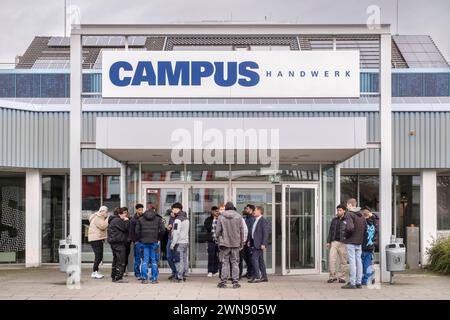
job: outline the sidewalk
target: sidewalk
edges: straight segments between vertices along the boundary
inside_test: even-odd
[[[398,299],[450,299],[450,278],[422,272],[414,274],[396,274],[394,285],[384,284],[377,289],[342,290],[339,284],[326,284],[327,275],[287,276],[269,276],[269,283],[252,284],[242,281],[240,289],[219,289],[216,286],[218,278],[208,278],[204,275],[191,275],[186,283],[173,283],[167,280],[167,274],[160,275],[160,283],[154,285],[150,284],[144,285],[134,279],[132,275],[128,277],[130,282],[126,284],[112,283],[109,278],[98,280],[90,279],[90,269],[83,269],[81,289],[69,289],[66,285],[66,275],[55,268],[46,268],[20,269],[0,269],[0,299],[101,299],[182,299],[217,300],[224,299],[228,300],[247,299],[251,300],[282,299]],[[108,268],[102,268],[105,275],[109,273]]]

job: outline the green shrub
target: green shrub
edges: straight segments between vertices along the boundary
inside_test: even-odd
[[[429,257],[429,264],[427,267],[429,270],[447,275],[450,275],[450,236],[445,238],[439,238],[438,240],[434,240],[430,248],[427,249],[427,253]]]

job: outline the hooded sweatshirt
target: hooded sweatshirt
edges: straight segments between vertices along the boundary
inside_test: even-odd
[[[362,248],[363,251],[371,252],[375,251],[374,250],[378,245],[378,239],[379,217],[374,213],[372,213],[372,215],[370,218],[366,219],[367,225],[364,237]]]
[[[128,241],[128,237],[129,221],[125,221],[121,219],[118,215],[113,215],[108,218],[108,243],[113,244],[120,243],[124,243],[124,244]]]
[[[359,207],[349,209],[346,215],[346,220],[347,224],[346,231],[346,238],[343,242],[347,244],[359,245],[363,244],[366,227],[366,220],[361,212]]]
[[[136,238],[142,243],[147,244],[151,243],[155,243],[162,239],[165,233],[165,229],[162,217],[159,215],[157,213],[153,208],[149,210],[145,211],[143,215],[139,218],[136,224],[135,231]]]
[[[219,246],[223,246],[229,248],[238,248],[242,247],[246,240],[244,229],[245,222],[239,213],[233,210],[225,210],[219,217],[217,223],[216,230],[216,234],[218,241]]]
[[[175,218],[171,233],[171,249],[173,250],[177,244],[188,244],[189,242],[189,220],[187,219],[187,215],[185,211],[180,211]]]
[[[89,220],[90,223],[88,231],[88,242],[102,240],[106,239],[107,237],[108,220],[102,215],[98,212],[95,213],[90,215]]]

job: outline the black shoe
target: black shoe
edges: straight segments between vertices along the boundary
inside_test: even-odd
[[[347,282],[343,279],[339,279],[339,283],[345,283]]]
[[[126,283],[130,282],[126,279],[120,278],[122,279],[119,279],[115,282],[120,283]]]
[[[253,278],[249,280],[248,283],[258,283],[261,281],[259,279]]]
[[[268,282],[268,278],[262,278],[258,281],[261,282]]]
[[[236,289],[241,287],[241,286],[238,282],[234,282],[233,284],[233,288]]]
[[[183,279],[183,282],[186,282],[187,278],[185,277],[183,277],[182,281]]]
[[[372,279],[371,282],[373,286],[375,283],[375,279]]]
[[[141,283],[144,284],[148,284],[148,280],[144,279],[142,279]]]
[[[327,283],[333,283],[337,281],[337,279],[335,278],[333,279],[328,279]]]
[[[340,288],[344,289],[356,289],[356,286],[349,283],[348,283]]]
[[[219,283],[218,283],[217,287],[220,288],[226,288],[227,286],[225,282],[221,282]]]
[[[160,283],[156,280],[153,280],[152,279],[151,284],[157,284]]]
[[[172,274],[172,275],[168,277],[168,280],[174,280],[172,279],[176,278],[176,276]]]
[[[362,285],[360,284],[356,284],[356,288],[361,289],[362,289]]]

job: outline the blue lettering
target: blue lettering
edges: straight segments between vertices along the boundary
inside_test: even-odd
[[[137,86],[141,85],[142,82],[147,82],[149,86],[150,85],[155,85],[156,83],[156,76],[151,62],[149,61],[139,61],[137,65],[134,77],[133,76],[132,86]]]
[[[175,70],[173,70],[171,62],[167,61],[159,61],[158,64],[158,85],[166,85],[166,78],[170,86],[174,86],[180,84],[180,77],[181,79],[181,86],[189,86],[189,62],[185,61],[175,62]]]
[[[193,61],[191,64],[191,85],[197,85],[195,86],[201,85],[201,78],[209,77],[213,74],[214,70],[213,64],[209,62],[205,61]]]
[[[227,87],[231,86],[235,84],[237,80],[237,62],[227,62],[227,78],[225,81],[224,67],[224,63],[222,62],[214,62],[215,67],[215,71],[214,78],[216,84],[223,87]]]
[[[111,65],[109,72],[109,77],[111,82],[116,86],[122,87],[127,86],[129,85],[131,81],[131,77],[126,77],[120,78],[120,70],[122,69],[125,71],[132,71],[133,69],[131,64],[125,61],[117,61]]]
[[[239,85],[243,86],[244,87],[249,87],[254,86],[259,83],[260,77],[258,73],[251,69],[258,69],[259,65],[255,62],[251,61],[245,61],[239,64],[239,74],[242,76],[248,78],[246,79],[242,79],[242,78],[238,80]]]

